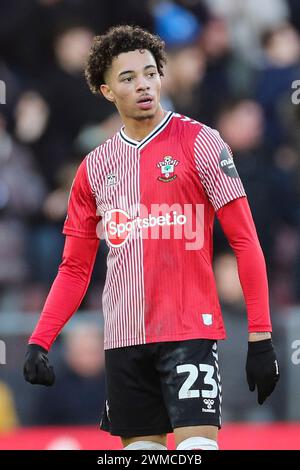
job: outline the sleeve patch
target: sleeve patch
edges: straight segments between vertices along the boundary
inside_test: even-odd
[[[235,178],[239,178],[239,175],[236,169],[233,158],[226,147],[225,147],[220,151],[219,160],[219,164],[220,168],[224,174],[225,173],[228,177]]]

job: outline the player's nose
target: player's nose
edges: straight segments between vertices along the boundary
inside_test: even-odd
[[[149,83],[146,78],[146,77],[142,75],[142,76],[137,77],[136,85],[136,89],[137,91],[148,90],[150,88]]]

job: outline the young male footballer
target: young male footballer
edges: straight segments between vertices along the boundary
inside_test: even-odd
[[[247,309],[249,336],[246,372],[250,391],[257,389],[259,405],[271,394],[279,378],[278,364],[272,343],[266,266],[243,185],[236,170],[230,149],[216,130],[185,116],[164,110],[160,102],[161,80],[166,57],[162,40],[139,27],[116,26],[103,35],[95,37],[86,67],[86,77],[92,92],[101,94],[117,108],[124,125],[120,131],[87,155],[79,167],[71,191],[63,233],[66,237],[62,261],[37,325],[29,341],[24,369],[25,380],[34,384],[53,385],[54,373],[48,361],[48,351],[65,324],[78,308],[88,287],[101,235],[105,235],[109,249],[106,280],[103,296],[107,400],[101,424],[101,428],[121,438],[125,449],[166,449],[166,433],[174,432],[177,449],[218,449],[217,437],[221,422],[221,386],[217,342],[226,337],[212,267],[212,237],[215,214],[236,256],[239,275]]]

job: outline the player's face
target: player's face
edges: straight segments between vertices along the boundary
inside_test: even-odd
[[[121,116],[122,117],[140,120],[154,117],[158,110],[160,97],[161,81],[154,58],[148,50],[136,50],[121,54],[113,60],[111,67],[107,74],[106,80],[106,84],[101,86],[101,91],[108,100],[114,102]]]

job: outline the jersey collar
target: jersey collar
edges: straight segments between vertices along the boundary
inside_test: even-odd
[[[124,130],[124,125],[119,132],[119,135],[122,141],[126,142],[127,144],[137,148],[140,149],[143,147],[159,134],[167,126],[171,119],[173,115],[173,112],[169,111],[160,123],[141,141],[137,141],[128,137],[125,133]]]

